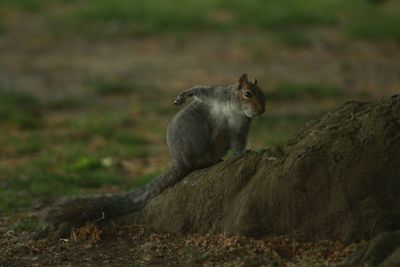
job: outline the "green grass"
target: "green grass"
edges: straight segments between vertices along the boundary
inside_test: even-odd
[[[342,0],[319,1],[315,0],[277,0],[273,1],[253,0],[246,1],[234,0],[220,0],[190,1],[174,0],[162,1],[158,0],[140,1],[116,0],[117,1],[97,0],[95,1],[88,1],[71,14],[71,21],[77,25],[90,25],[94,26],[98,23],[108,25],[110,30],[126,27],[137,32],[178,32],[202,29],[228,29],[234,27],[254,27],[272,29],[303,25],[317,25],[334,24],[339,22],[339,14],[354,12],[363,4],[362,0],[349,2]]]
[[[203,28],[210,26],[215,26],[208,19],[207,14],[212,10],[216,8],[218,1],[207,0],[203,1],[186,1],[176,0],[162,1],[158,0],[140,1],[114,0],[116,1],[98,0],[94,1],[88,1],[86,5],[83,5],[72,14],[72,20],[78,25],[86,25],[96,27],[99,23],[106,26],[105,31],[118,31],[118,28],[126,28],[131,31],[138,33],[144,33],[164,31],[176,32]]]
[[[349,16],[342,24],[344,31],[353,36],[366,38],[372,40],[384,40],[391,39],[400,42],[400,2],[396,1],[385,1],[384,3],[378,4],[363,5],[353,12],[352,16]]]
[[[269,1],[259,0],[242,1],[238,0],[208,0],[200,1],[190,0],[186,1],[178,0],[150,0],[146,1],[130,0],[88,0],[84,1],[48,0],[4,0],[0,4],[4,8],[15,8],[27,11],[40,12],[48,21],[47,25],[51,25],[53,32],[79,32],[87,35],[134,34],[171,33],[178,34],[201,30],[216,30],[221,31],[252,28],[265,29],[275,32],[282,41],[290,45],[306,45],[312,41],[307,35],[296,33],[316,26],[335,27],[353,36],[374,39],[394,39],[399,40],[400,32],[399,28],[400,6],[396,1],[391,1],[378,5],[366,0],[347,1],[343,0],[273,0]]]
[[[11,225],[12,226],[8,228],[11,230],[11,229],[14,231],[32,231],[36,230],[39,225],[39,221],[35,218],[31,218],[31,217],[26,218],[22,217],[17,219],[15,224]]]
[[[331,24],[337,22],[337,13],[341,11],[354,8],[354,4],[348,4],[347,2],[339,0],[333,1],[312,1],[292,0],[270,1],[254,0],[246,1],[235,0],[231,1],[222,1],[222,6],[235,14],[236,25],[254,26],[266,28],[280,28],[289,26],[310,25]]]
[[[161,174],[156,173],[155,174],[140,176],[142,177],[135,177],[133,180],[133,186],[134,188],[138,188],[142,187],[148,183],[152,180],[159,176]]]
[[[186,32],[196,30],[218,29],[223,30],[241,27],[254,27],[272,29],[303,25],[319,25],[338,23],[338,13],[348,12],[356,8],[359,4],[342,0],[326,1],[308,0],[310,1],[294,0],[266,1],[258,0],[243,1],[235,0],[216,0],[194,1],[171,0],[165,1],[156,0],[140,1],[116,0],[117,1],[97,0],[88,2],[77,7],[66,20],[71,26],[82,27],[92,30],[101,29],[107,32],[119,32],[123,31],[135,33],[175,32]]]
[[[1,109],[0,111],[3,113],[12,108],[17,108],[21,109],[25,108],[29,109],[30,108],[34,108],[38,107],[39,103],[39,101],[37,98],[30,94],[14,90],[0,90],[0,104]]]
[[[5,19],[2,17],[0,17],[0,37],[3,33],[4,35],[7,31],[6,22],[5,24]]]
[[[61,110],[59,111],[65,110],[69,110],[78,109],[84,107],[90,106],[91,102],[90,99],[85,99],[83,102],[83,99],[79,99],[74,97],[65,97],[59,99],[47,101],[48,102],[43,103],[43,106],[48,109],[53,110]]]
[[[0,137],[1,155],[8,157],[20,157],[29,156],[38,153],[43,149],[44,145],[44,141],[42,137],[36,130],[26,129],[23,133],[9,130],[8,127],[3,126],[4,131]]]
[[[268,92],[266,95],[267,98],[273,100],[295,100],[308,98],[315,99],[319,99],[339,97],[344,95],[344,91],[339,87],[325,84],[301,83],[297,84],[298,83],[284,83],[277,86],[272,92]]]
[[[149,180],[152,176],[139,177],[134,179],[115,162],[120,159],[125,160],[148,157],[148,142],[143,131],[137,130],[137,123],[127,109],[117,110],[103,98],[93,98],[94,103],[85,105],[85,109],[75,110],[84,104],[80,101],[67,99],[45,102],[38,99],[32,95],[15,91],[0,91],[0,121],[3,133],[0,137],[0,204],[1,216],[29,209],[37,205],[40,199],[49,199],[115,186],[128,190],[143,184]],[[40,124],[40,128],[36,127],[29,127],[16,121],[15,114],[22,114],[34,122],[38,121],[36,110],[40,111],[40,116],[46,122]],[[53,124],[46,119],[53,115],[62,116],[62,123]],[[79,112],[70,114],[71,109]],[[24,229],[25,225],[15,226]]]
[[[276,33],[276,37],[278,41],[285,45],[289,47],[306,47],[315,44],[317,40],[317,37],[312,35],[313,34],[304,31],[300,29],[295,30],[291,29],[287,30],[282,30]]]
[[[150,100],[159,100],[161,96],[166,96],[166,92],[162,91],[159,87],[152,84],[138,84],[128,80],[124,79],[111,78],[107,79],[107,78],[96,77],[87,81],[86,86],[89,90],[89,92],[92,92],[99,96],[116,96],[125,97],[130,95],[134,95],[140,97],[143,101]],[[156,105],[155,108],[160,107]]]
[[[106,138],[109,141],[114,141],[119,143],[128,145],[141,144],[146,144],[146,140],[138,135],[135,129],[137,122],[130,116],[124,112],[114,112],[110,111],[106,113],[99,111],[100,112],[89,113],[84,117],[77,120],[76,119],[72,119],[67,123],[69,128],[74,131],[75,134],[84,139],[99,136]]]
[[[148,152],[147,150],[148,142],[136,127],[135,121],[125,113],[107,112],[88,113],[84,118],[76,119],[72,119],[66,122],[65,129],[68,131],[60,138],[59,142],[65,144],[71,143],[68,150],[72,153],[74,157],[85,151],[89,151],[91,156],[95,156],[99,159],[109,157],[134,158],[146,156]]]
[[[153,176],[138,177],[132,178],[125,176],[117,171],[112,169],[78,170],[73,171],[55,172],[46,170],[38,165],[31,169],[27,169],[23,170],[24,175],[11,178],[0,182],[0,187],[5,190],[0,191],[0,209],[4,215],[32,208],[36,204],[35,201],[39,201],[42,197],[53,198],[60,198],[61,196],[82,194],[88,189],[92,190],[96,188],[105,188],[111,186],[119,186],[127,190],[131,190],[147,183]]]
[[[42,107],[40,102],[37,98],[32,95],[27,93],[19,92],[12,90],[0,90],[0,124],[10,124],[17,127],[22,128],[39,128],[42,122],[41,119]]]
[[[90,82],[88,86],[92,90],[97,94],[100,95],[104,96],[115,95],[128,95],[134,92],[137,88],[138,87],[129,82],[122,80],[107,80],[97,79],[95,80]]]
[[[397,16],[383,15],[374,16],[371,18],[366,19],[362,19],[351,24],[347,30],[351,35],[366,38],[372,40],[378,40],[393,39],[400,43],[400,11]]]
[[[108,112],[104,112],[104,110],[100,110],[87,113],[84,117],[77,119],[70,119],[67,123],[67,127],[73,131],[80,138],[90,138],[94,136],[100,136],[106,138],[111,138],[123,132],[132,130],[135,125],[135,121],[127,114],[119,112],[114,112],[110,110]],[[134,135],[133,131],[131,135]]]
[[[35,205],[33,199],[37,199],[38,197],[62,195],[80,191],[77,186],[69,176],[65,176],[52,172],[46,171],[38,167],[33,168],[31,167],[26,167],[16,171],[14,170],[7,173],[8,179],[5,179],[0,182],[0,187],[5,190],[0,190],[0,209],[5,214],[16,212],[20,210],[28,209]]]
[[[120,171],[118,167],[108,164],[93,157],[80,155],[75,160],[69,163],[58,162],[50,157],[44,157],[40,159],[31,161],[23,166],[15,169],[2,168],[1,173],[9,178],[0,180],[0,205],[1,215],[5,215],[19,211],[30,209],[42,198],[60,198],[60,196],[81,194],[88,190],[92,190],[98,188],[106,188],[112,186],[119,186],[128,190],[141,186],[148,182],[155,175],[132,178]]]
[[[50,3],[51,5],[52,0],[4,0],[0,1],[0,7],[2,6],[9,7],[18,8],[22,9],[26,11],[36,12],[41,11],[46,8]]]
[[[24,139],[18,138],[11,138],[8,143],[9,147],[13,147],[15,150],[16,154],[21,156],[24,155],[28,155],[40,152],[44,147],[44,141],[41,137],[40,135],[33,131],[28,134]]]
[[[70,170],[75,171],[97,170],[100,169],[107,167],[107,166],[104,165],[100,159],[90,156],[79,156],[77,159],[68,166]]]

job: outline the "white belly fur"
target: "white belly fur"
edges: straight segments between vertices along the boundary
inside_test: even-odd
[[[242,121],[241,111],[236,103],[227,102],[223,103],[216,101],[210,102],[210,115],[212,123],[212,130],[213,128],[212,136],[213,140],[221,131],[228,129],[233,130],[240,128]]]

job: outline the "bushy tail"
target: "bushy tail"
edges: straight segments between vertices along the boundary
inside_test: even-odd
[[[87,223],[95,223],[103,220],[115,218],[124,215],[132,213],[144,207],[155,197],[161,193],[167,188],[173,185],[186,176],[190,172],[172,166],[168,171],[154,180],[144,187],[140,189],[131,192],[119,194],[106,194],[65,199],[51,207],[44,218],[45,226],[34,234],[34,239],[39,239],[49,237],[53,239],[68,236],[73,228],[79,227]]]

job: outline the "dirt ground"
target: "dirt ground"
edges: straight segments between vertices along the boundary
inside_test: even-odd
[[[358,248],[364,245],[364,242],[356,244],[345,245],[337,241],[322,241],[314,243],[300,243],[284,237],[274,237],[262,239],[254,239],[242,236],[228,235],[209,235],[203,236],[197,235],[175,236],[177,235],[148,233],[140,226],[134,226],[122,228],[117,226],[110,231],[104,232],[92,224],[75,231],[70,238],[53,241],[43,240],[39,241],[23,240],[12,233],[6,233],[0,241],[2,252],[0,259],[1,266],[40,266],[89,265],[98,266],[123,265],[152,266],[156,265],[167,266],[302,266],[318,265],[329,266],[339,263]]]
[[[84,99],[92,96],[86,86],[94,79],[123,79],[141,86],[154,86],[172,95],[178,91],[199,84],[224,84],[235,82],[240,73],[247,72],[251,78],[256,76],[267,97],[280,83],[318,83],[334,85],[344,89],[345,95],[336,99],[293,99],[267,102],[267,111],[271,114],[302,113],[308,114],[318,110],[327,110],[348,99],[373,99],[387,97],[400,91],[400,45],[390,41],[369,42],[364,40],[351,40],[335,32],[320,29],[315,35],[319,37],[309,46],[285,46],[278,43],[268,33],[251,30],[224,34],[207,32],[188,34],[182,37],[161,34],[144,38],[134,37],[118,37],[106,39],[83,38],[78,36],[54,36],[42,30],[37,18],[28,19],[13,22],[11,31],[0,36],[0,83],[2,87],[31,93],[42,99],[61,99],[71,97]],[[106,232],[90,227],[77,230],[70,238],[56,241],[32,241],[26,239],[27,230],[9,230],[8,225],[22,218],[38,219],[43,205],[34,210],[0,217],[0,266],[120,265],[160,265],[183,266],[187,265],[266,266],[309,266],[314,264],[331,265],[339,262],[359,245],[345,245],[335,241],[325,241],[301,244],[283,237],[274,237],[258,240],[240,236],[176,236],[147,233],[139,226],[121,230],[116,226],[113,232]],[[114,98],[106,100],[117,109],[133,109],[132,103],[140,102],[144,99],[128,99]],[[166,166],[168,159],[165,149],[154,150],[149,157],[158,158],[152,164]],[[151,136],[154,146],[163,146],[159,135]],[[9,157],[0,157],[1,164],[12,164]],[[166,123],[168,116],[150,123]],[[264,144],[256,139],[253,144]],[[59,112],[48,116],[60,116]],[[118,187],[115,191],[124,190]]]

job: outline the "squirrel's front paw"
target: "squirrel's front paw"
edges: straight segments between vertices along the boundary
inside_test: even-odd
[[[174,105],[181,105],[185,103],[186,97],[190,96],[189,95],[188,93],[184,91],[185,92],[181,92],[176,98],[174,102]]]
[[[191,97],[193,96],[193,92],[189,89],[189,90],[182,91],[177,97],[174,102],[175,105],[181,105],[185,103],[186,98]]]
[[[175,100],[174,103],[174,105],[181,105],[185,103],[185,98],[184,94],[179,94]]]

